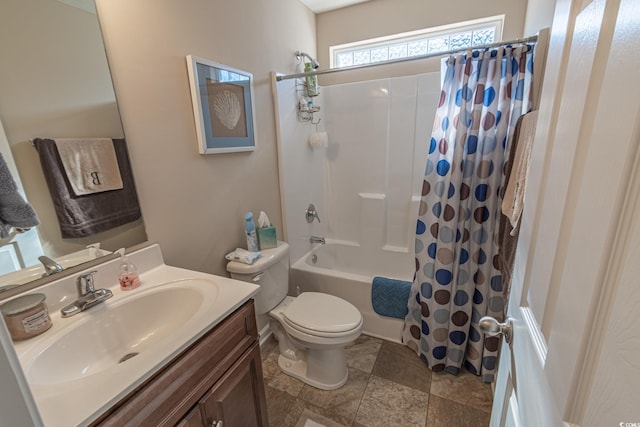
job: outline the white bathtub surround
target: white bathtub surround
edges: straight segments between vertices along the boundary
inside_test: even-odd
[[[279,168],[284,229],[283,236],[290,246],[290,256],[292,260],[299,259],[310,249],[309,235],[326,236],[327,232],[328,216],[325,200],[325,188],[326,159],[329,148],[312,150],[309,145],[309,136],[317,131],[316,127],[308,122],[299,122],[297,117],[298,113],[298,94],[296,90],[296,82],[292,79],[274,83],[274,101],[276,105],[279,155]],[[322,222],[306,223],[305,212],[310,203],[314,204]],[[323,105],[323,93],[313,99],[319,105]],[[316,115],[324,125],[323,108]]]
[[[44,424],[48,426],[86,425],[149,378],[176,356],[255,294],[258,290],[257,286],[221,277],[165,265],[158,245],[151,245],[127,256],[138,266],[142,283],[136,290],[120,291],[118,280],[119,259],[115,259],[86,271],[97,270],[95,277],[95,288],[108,288],[115,294],[111,299],[69,318],[60,318],[60,308],[77,299],[76,275],[54,281],[37,289],[47,296],[47,303],[53,324],[52,328],[44,334],[26,341],[15,343],[15,348]],[[166,329],[159,324],[157,332],[138,340],[139,354],[123,363],[113,360],[108,350],[123,344],[118,339],[126,340],[127,333],[138,325],[127,324],[126,317],[116,316],[108,322],[98,321],[111,313],[126,314],[128,304],[136,304],[136,308],[148,310],[153,314],[154,303],[161,293],[176,304],[188,304],[191,310],[190,317],[175,322]],[[43,354],[54,357],[56,353],[64,354],[64,350],[59,343],[69,343],[82,335],[82,330],[94,329],[92,324],[96,324],[93,347],[73,355],[79,360],[84,358],[87,365],[80,363],[72,376],[65,374],[63,367],[47,368],[41,358]],[[169,323],[173,319],[167,311],[157,307],[159,316],[151,316],[161,323],[164,315]],[[143,301],[150,301],[151,305],[145,305]],[[190,290],[183,294],[186,285]],[[72,364],[65,369],[74,369]]]
[[[331,138],[326,157],[327,178],[325,190],[329,224],[326,238],[351,241],[369,249],[399,248],[412,253],[418,204],[411,200],[420,196],[429,135],[432,123],[425,124],[424,117],[434,117],[439,95],[439,74],[433,73],[422,75],[323,87],[323,103],[324,125]]]
[[[379,248],[385,245],[385,213],[387,209],[386,195],[379,193],[358,193],[359,201],[359,220],[358,235],[354,236],[361,247],[365,250],[368,248]]]

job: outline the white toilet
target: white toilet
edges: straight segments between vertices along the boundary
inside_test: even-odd
[[[278,242],[277,248],[262,250],[262,256],[252,265],[232,261],[227,264],[227,269],[232,278],[261,285],[261,290],[255,297],[256,314],[269,314],[270,318],[269,324],[278,341],[280,354],[278,360],[279,367],[284,372],[319,389],[330,390],[337,389],[346,383],[348,375],[344,347],[353,342],[361,333],[363,322],[362,316],[358,309],[343,299],[327,294],[312,292],[305,292],[296,297],[287,296],[289,277],[288,243]]]

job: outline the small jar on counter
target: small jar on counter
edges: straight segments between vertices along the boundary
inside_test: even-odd
[[[24,340],[38,335],[44,332],[50,328],[52,324],[45,301],[45,295],[41,293],[36,293],[18,297],[3,304],[0,307],[3,317],[11,336],[14,341]]]

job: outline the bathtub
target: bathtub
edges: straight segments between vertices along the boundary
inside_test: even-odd
[[[347,300],[359,309],[363,316],[363,333],[394,342],[400,342],[404,320],[381,316],[374,312],[371,301],[371,286],[373,277],[380,276],[409,281],[413,279],[415,267],[413,254],[406,252],[379,250],[375,252],[365,251],[359,246],[332,242],[328,240],[326,244],[317,246],[292,265],[291,270],[292,295],[307,291],[328,293]]]

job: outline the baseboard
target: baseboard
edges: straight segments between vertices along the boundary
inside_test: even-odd
[[[261,347],[264,343],[273,333],[271,330],[269,323],[268,323],[258,332],[259,342],[259,343]]]

